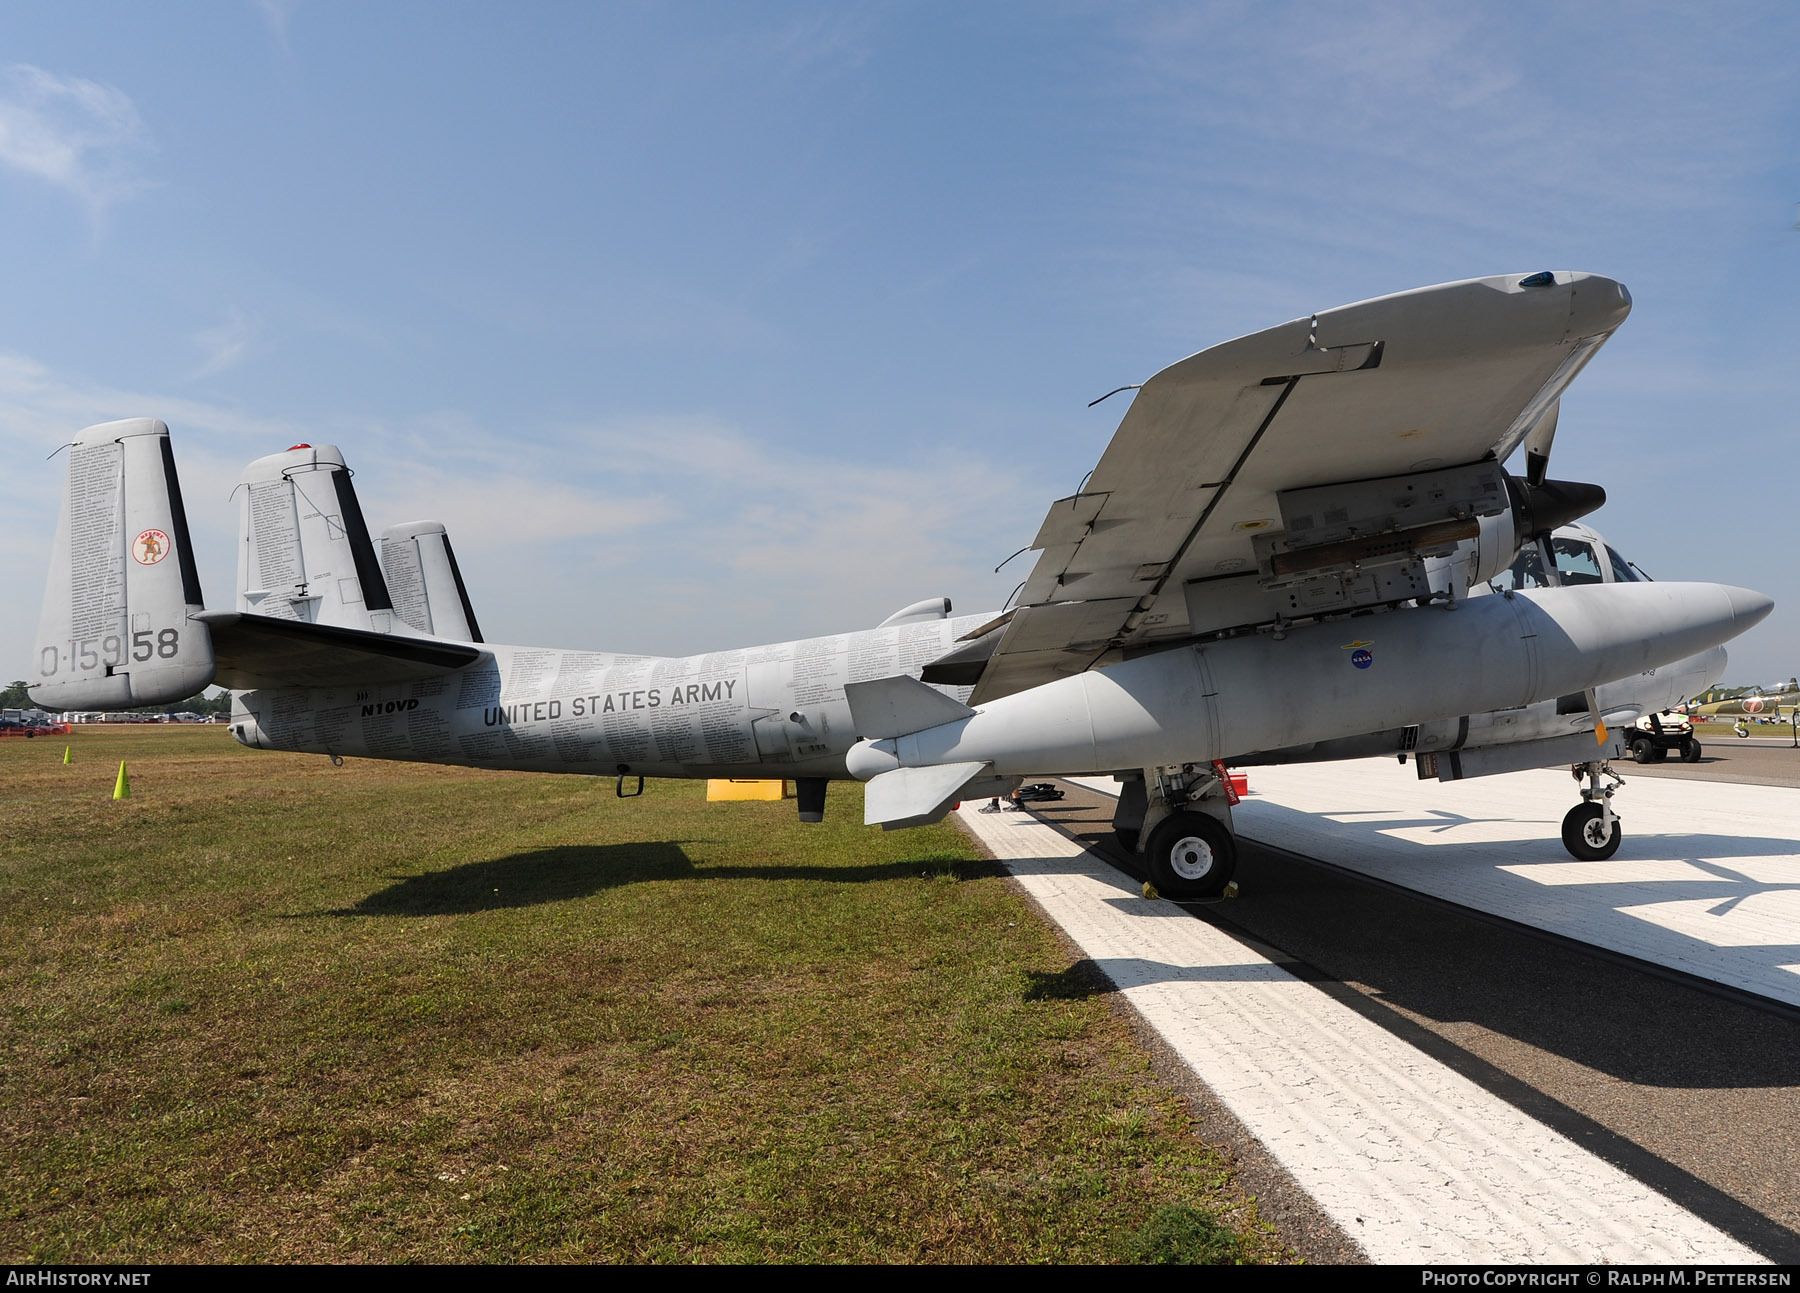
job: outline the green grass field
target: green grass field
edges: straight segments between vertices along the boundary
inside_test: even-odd
[[[78,729],[73,739],[0,741],[0,1020],[0,1253],[6,1261],[936,1261],[1283,1260],[1285,1255],[1094,983],[1082,976],[1023,898],[950,826],[889,834],[861,827],[858,788],[834,786],[826,824],[802,828],[791,803],[705,804],[703,783],[652,783],[643,799],[618,801],[609,782],[245,752],[219,727]],[[119,759],[130,760],[132,799],[110,799]]]

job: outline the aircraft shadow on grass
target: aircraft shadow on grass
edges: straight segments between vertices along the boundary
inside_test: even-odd
[[[626,885],[688,880],[806,880],[841,884],[872,883],[950,874],[963,879],[994,873],[993,863],[927,856],[889,862],[840,866],[782,865],[740,866],[696,866],[679,842],[659,842],[565,846],[535,850],[406,877],[350,906],[324,913],[339,916],[419,916],[478,913],[570,901]]]

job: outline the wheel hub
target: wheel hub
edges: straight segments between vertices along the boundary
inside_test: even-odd
[[[1213,849],[1206,841],[1196,836],[1186,836],[1175,842],[1170,851],[1170,865],[1175,874],[1185,880],[1194,881],[1201,880],[1212,870],[1214,863]]]

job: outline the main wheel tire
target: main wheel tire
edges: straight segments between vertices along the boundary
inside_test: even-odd
[[[1702,747],[1698,740],[1688,739],[1681,746],[1681,760],[1686,763],[1697,763],[1701,757]]]
[[[1646,737],[1638,737],[1630,742],[1630,753],[1634,761],[1639,764],[1647,764],[1652,760],[1654,753],[1654,748],[1650,740]]]
[[[1622,840],[1622,826],[1615,815],[1610,833],[1605,830],[1601,805],[1589,802],[1584,802],[1575,806],[1565,817],[1562,824],[1562,838],[1566,849],[1572,857],[1582,861],[1596,861],[1608,859],[1616,853]]]
[[[1214,898],[1222,893],[1235,872],[1236,846],[1230,831],[1214,817],[1198,812],[1178,812],[1164,819],[1151,834],[1144,856],[1153,882],[1163,897],[1179,900]]]

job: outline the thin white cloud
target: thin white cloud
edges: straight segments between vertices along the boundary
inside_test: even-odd
[[[241,360],[252,341],[252,330],[247,319],[238,308],[232,307],[224,321],[217,327],[199,330],[191,338],[202,354],[202,363],[189,375],[191,381],[215,375],[233,366]]]
[[[0,164],[44,181],[75,195],[96,215],[109,205],[145,187],[138,163],[150,146],[149,135],[131,99],[117,88],[77,77],[60,76],[31,65],[17,64],[0,71]]]
[[[854,70],[868,61],[873,42],[872,21],[866,13],[850,10],[827,8],[792,21],[748,42],[751,55],[784,64],[782,70],[789,74],[823,64],[838,70]]]
[[[261,12],[273,38],[284,52],[289,48],[289,20],[294,11],[298,8],[299,0],[254,0],[256,8]]]
[[[667,500],[658,496],[615,496],[519,475],[493,475],[471,480],[434,469],[407,466],[387,478],[372,470],[364,470],[371,498],[379,501],[383,514],[381,526],[417,519],[431,519],[444,523],[458,543],[510,548],[593,540],[637,533],[674,517]],[[356,448],[344,444],[347,460]]]
[[[1705,218],[1741,202],[1785,146],[1781,134],[1795,76],[1780,60],[1745,61],[1756,23],[1777,12],[1766,7],[1734,20],[1698,13],[1646,24],[1628,7],[1568,10],[1552,34],[1510,20],[1508,11],[1393,0],[1353,7],[1156,5],[1122,10],[1108,80],[1122,122],[1145,122],[1116,140],[1107,240],[1151,290],[1183,266],[1197,279],[1257,267],[1285,301],[1304,290],[1308,309],[1336,303],[1334,282],[1369,291],[1492,269],[1480,250],[1585,246],[1602,230],[1642,227],[1648,213]],[[1190,326],[1204,298],[1171,290],[1153,310],[1171,331]],[[1220,332],[1262,317],[1229,304],[1210,313]],[[1605,48],[1606,57],[1578,60],[1580,48]]]

